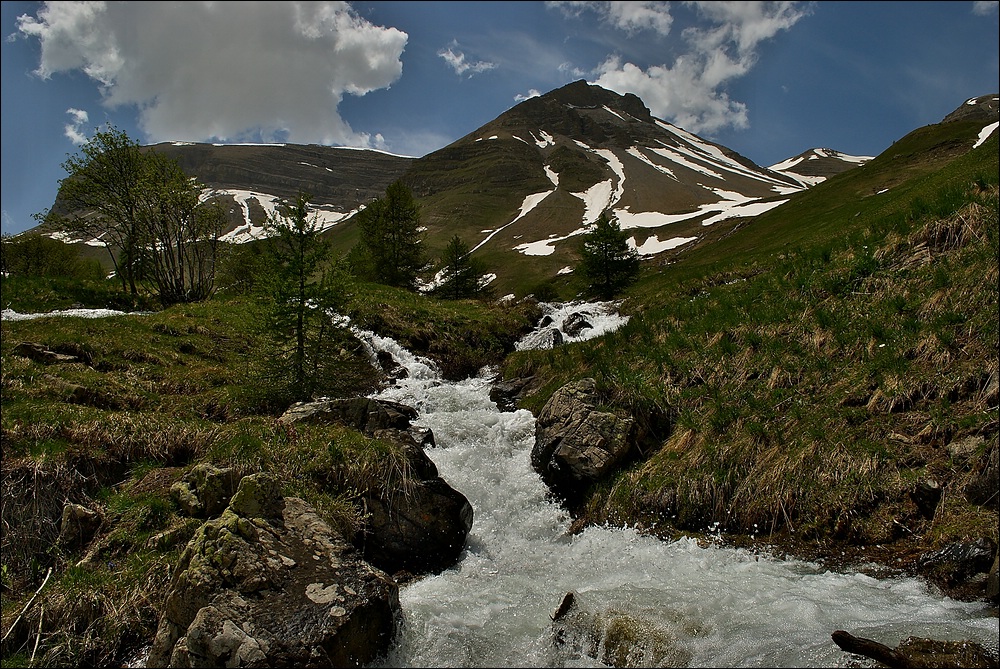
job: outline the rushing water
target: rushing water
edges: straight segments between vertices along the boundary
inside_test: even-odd
[[[744,550],[700,546],[692,540],[665,542],[622,528],[591,527],[573,537],[566,534],[570,517],[547,497],[545,486],[529,464],[534,438],[534,416],[526,410],[501,412],[489,398],[490,374],[455,383],[442,380],[431,362],[412,355],[392,340],[358,332],[375,349],[390,352],[411,374],[377,396],[408,404],[420,412],[415,424],[432,429],[438,446],[428,451],[443,478],[468,498],[475,511],[474,525],[457,566],[403,587],[400,594],[404,618],[397,643],[384,666],[480,667],[603,666],[572,644],[554,645],[550,617],[567,591],[576,591],[581,606],[595,611],[617,609],[640,619],[671,641],[690,666],[845,667],[852,658],[833,644],[830,634],[838,628],[892,645],[911,635],[945,639],[974,639],[995,650],[999,626],[982,605],[958,602],[941,596],[913,578],[876,579],[862,574],[834,573],[809,562],[768,558]],[[617,322],[605,303],[591,309],[594,328],[577,339],[612,329]],[[570,309],[547,306],[557,322]]]

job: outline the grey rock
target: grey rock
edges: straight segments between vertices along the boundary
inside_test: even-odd
[[[389,576],[362,560],[355,549],[330,527],[301,498],[281,498],[277,481],[263,473],[245,477],[222,516],[206,522],[198,529],[181,556],[171,580],[147,666],[199,667],[203,666],[302,667],[358,666],[370,663],[386,651],[394,635],[399,608],[398,587]]]
[[[78,362],[79,358],[77,356],[58,353],[50,350],[42,344],[30,342],[21,342],[15,346],[12,352],[15,356],[26,357],[32,360],[46,365],[64,363]]]
[[[576,502],[587,487],[610,473],[630,455],[634,447],[635,421],[630,417],[599,410],[595,379],[587,378],[566,385],[555,392],[540,412],[536,422],[536,442],[531,454],[532,465],[552,489],[571,503]]]
[[[63,508],[60,526],[60,531],[57,541],[58,545],[67,548],[76,548],[87,544],[98,530],[102,522],[100,515],[96,512],[84,506],[73,503],[66,503]]]
[[[307,422],[333,422],[351,427],[368,434],[380,429],[391,429],[406,430],[417,416],[416,409],[391,401],[362,397],[356,398],[334,399],[298,403],[289,408],[278,420],[284,423]]]
[[[207,463],[200,463],[194,467],[170,488],[171,497],[186,515],[194,517],[210,517],[218,515],[225,509],[234,493],[239,482],[238,477],[231,468],[219,468]]]

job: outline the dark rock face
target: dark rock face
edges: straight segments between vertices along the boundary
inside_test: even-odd
[[[591,316],[585,312],[575,312],[566,317],[563,323],[562,330],[568,337],[576,337],[581,334],[584,330],[593,328],[593,325],[586,319]]]
[[[417,415],[416,410],[398,403],[368,398],[354,398],[301,403],[292,407],[280,418],[282,422],[313,421],[331,421],[352,426],[370,436],[396,443],[404,449],[411,477],[402,484],[404,489],[385,494],[367,494],[364,499],[369,518],[365,528],[353,541],[363,552],[365,559],[389,573],[404,571],[414,574],[437,573],[453,565],[460,555],[473,522],[474,512],[467,498],[438,476],[437,468],[422,448],[435,445],[430,429],[412,427],[411,422]]]
[[[404,571],[414,574],[437,573],[456,564],[473,524],[474,512],[467,498],[438,476],[436,465],[407,433],[382,434],[378,437],[404,440],[410,468],[414,475],[403,490],[389,498],[372,496],[365,497],[366,508],[370,515],[365,531],[356,541],[368,561],[389,573]]]
[[[412,420],[418,416],[416,410],[398,403],[362,397],[337,399],[298,403],[289,408],[280,418],[280,422],[291,423],[302,421],[323,423],[333,422],[349,426],[368,434],[381,429],[409,430]]]
[[[281,498],[277,482],[263,473],[245,477],[222,516],[200,526],[176,565],[147,667],[243,666],[248,667],[294,666],[299,667],[359,666],[370,662],[389,649],[399,611],[398,588],[389,576],[368,564],[300,498]]]
[[[493,384],[490,390],[490,398],[497,406],[500,411],[512,411],[516,409],[518,401],[522,398],[529,387],[534,382],[534,376],[503,381]]]
[[[950,544],[939,550],[923,555],[918,561],[918,566],[924,569],[932,570],[942,575],[949,584],[955,584],[960,583],[975,575],[989,572],[993,561],[996,549],[990,540],[983,538],[976,541],[957,542]]]
[[[571,505],[579,501],[589,485],[599,480],[609,473],[629,456],[634,446],[635,421],[630,417],[599,410],[595,379],[589,378],[568,384],[554,393],[541,411],[536,422],[536,442],[531,454],[532,465],[551,488]]]
[[[995,509],[1000,508],[1000,471],[1000,449],[995,442],[981,458],[975,475],[969,483],[964,488],[965,497],[970,503],[989,507]]]
[[[911,492],[910,495],[917,506],[922,516],[928,520],[933,519],[935,512],[942,495],[942,488],[936,481],[932,480],[919,482]]]
[[[945,117],[941,123],[960,121],[980,121],[986,123],[997,120],[1000,113],[999,96],[995,93],[993,94],[971,98]]]
[[[404,174],[414,159],[373,151],[361,151],[314,145],[281,145],[265,146],[161,143],[154,146],[153,150],[176,160],[186,173],[197,177],[200,182],[214,188],[248,189],[293,200],[300,189],[314,195],[313,203],[331,205],[337,210],[347,212],[384,195],[385,188]]]

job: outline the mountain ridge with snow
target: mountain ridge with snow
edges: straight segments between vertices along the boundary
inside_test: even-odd
[[[693,246],[707,238],[710,227],[728,221],[750,219],[785,203],[790,197],[840,173],[865,164],[872,157],[848,155],[829,148],[814,148],[765,168],[738,153],[653,116],[641,99],[632,94],[622,95],[581,80],[519,103],[492,121],[439,150],[418,159],[379,151],[310,145],[233,145],[165,143],[149,147],[176,159],[183,170],[207,186],[205,196],[222,198],[231,219],[222,241],[240,244],[264,237],[264,219],[275,214],[280,203],[302,191],[312,194],[312,208],[337,250],[345,253],[358,239],[354,215],[399,178],[411,188],[422,208],[427,258],[435,259],[456,234],[482,261],[503,291],[527,292],[534,285],[573,273],[582,236],[602,212],[609,212],[628,236],[629,244],[645,259]],[[969,99],[944,121],[996,117],[996,95]]]

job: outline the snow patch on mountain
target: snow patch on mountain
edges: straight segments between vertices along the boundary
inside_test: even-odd
[[[724,209],[714,216],[702,221],[702,226],[709,226],[727,219],[737,217],[750,217],[759,215],[776,207],[787,202],[789,200],[776,200],[778,201],[740,203]]]
[[[557,188],[559,184],[559,175],[551,169],[550,165],[545,165],[544,170],[546,175],[553,184],[553,186]]]
[[[978,138],[973,147],[973,148],[977,148],[983,144],[989,137],[992,133],[996,131],[1000,123],[996,122],[984,127],[979,133]]]
[[[245,223],[220,237],[220,241],[239,244],[265,238],[267,233],[264,227],[251,222],[250,211],[250,201],[256,201],[270,218],[280,220],[280,206],[283,201],[279,197],[250,190],[232,189],[206,189],[200,197],[203,201],[212,197],[223,195],[231,196],[242,210],[242,217]],[[309,221],[316,220],[320,230],[326,230],[359,212],[364,206],[346,213],[334,211],[321,205],[310,205]]]
[[[612,197],[612,181],[609,179],[595,184],[585,191],[570,193],[574,196],[584,201],[585,209],[583,220],[584,225],[588,225],[596,221],[600,214],[608,208]]]
[[[635,237],[631,237],[627,240],[627,244],[632,248],[641,256],[654,255],[664,251],[673,249],[696,240],[698,237],[673,237],[662,241],[654,234],[647,238],[642,245],[637,245]]]
[[[532,131],[531,135],[539,149],[543,149],[549,146],[554,146],[555,142],[554,137],[545,131],[539,131],[540,139],[536,138]]]
[[[650,147],[647,149],[657,154],[678,165],[716,179],[723,180],[724,178],[721,174],[706,167],[692,162],[686,158],[674,148],[664,146],[662,147]]]
[[[639,148],[633,146],[628,149],[627,153],[638,159],[662,173],[677,181],[677,177],[673,171],[659,164],[654,162],[639,150]]]
[[[537,206],[542,201],[554,192],[554,190],[537,193],[526,196],[522,203],[519,213],[512,221],[501,227],[493,231],[470,251],[470,254],[480,248],[501,231],[512,225],[521,219]]]

